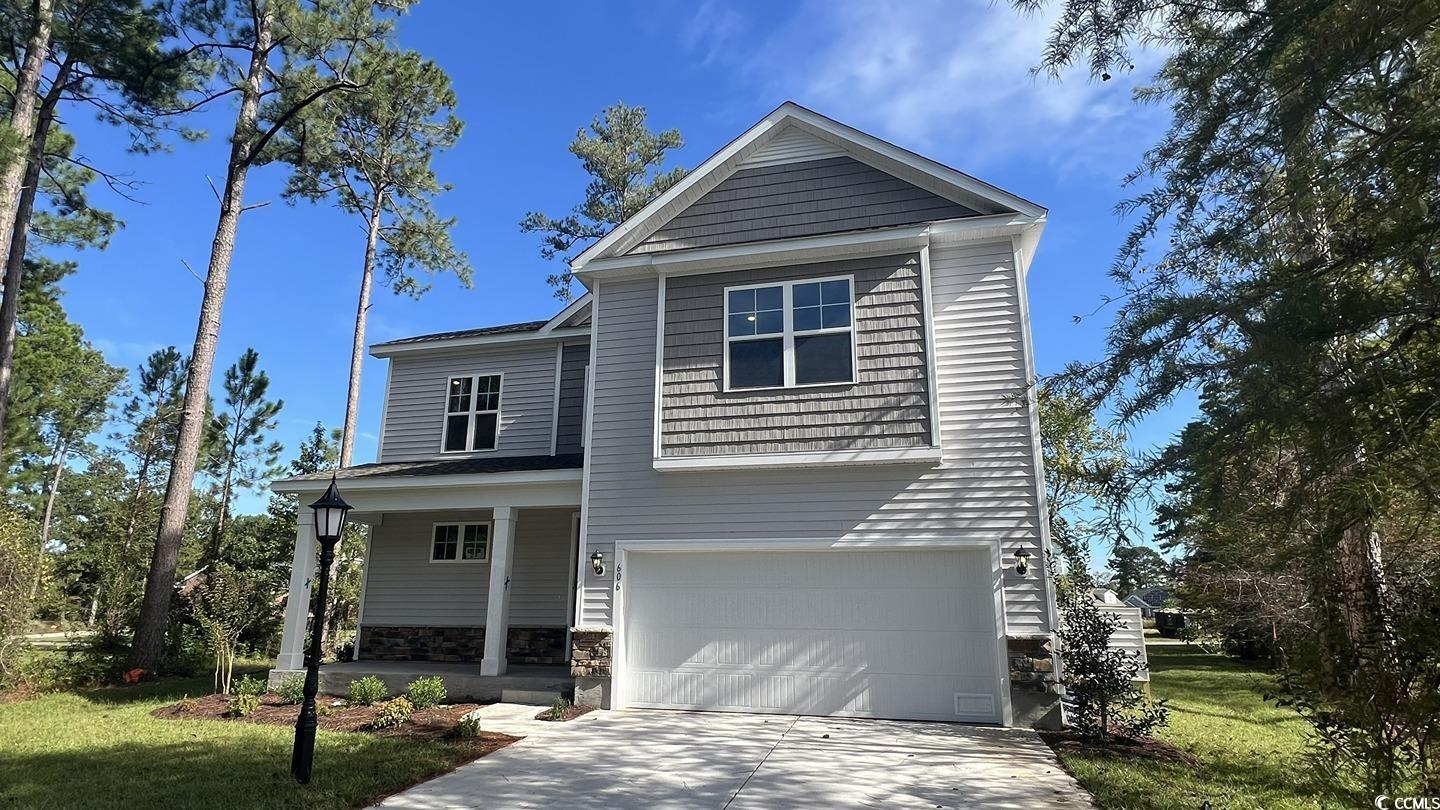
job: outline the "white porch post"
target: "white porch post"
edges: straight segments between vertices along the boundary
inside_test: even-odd
[[[509,619],[510,589],[513,555],[514,533],[514,511],[512,507],[505,506],[493,508],[493,535],[490,539],[490,573],[484,642],[484,653],[479,671],[482,676],[492,676],[503,675],[506,671],[506,654]]]
[[[292,570],[286,606],[281,647],[276,666],[279,670],[299,670],[305,668],[304,654],[310,603],[310,585],[316,564],[316,546],[313,523],[305,513],[305,507],[301,506],[297,508],[297,534],[292,564]]]

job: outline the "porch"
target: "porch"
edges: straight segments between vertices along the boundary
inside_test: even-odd
[[[340,471],[336,477],[343,496],[352,506],[351,521],[368,527],[354,661],[322,667],[322,690],[343,695],[350,680],[366,675],[379,675],[394,694],[415,678],[433,674],[446,678],[447,690],[455,698],[547,703],[573,689],[568,666],[578,578],[578,532],[582,458],[575,455],[361,465]],[[307,504],[329,484],[327,475],[292,478],[275,484],[276,491],[298,494],[297,534],[281,648],[271,680],[302,669],[318,548]]]

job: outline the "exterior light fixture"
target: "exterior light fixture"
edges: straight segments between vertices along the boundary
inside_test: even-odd
[[[590,556],[592,568],[596,576],[603,576],[605,572],[604,555],[601,551],[597,551]]]
[[[321,547],[317,584],[311,609],[313,617],[310,639],[306,655],[306,671],[302,704],[296,724],[291,767],[292,774],[300,784],[308,784],[311,778],[317,724],[316,696],[318,692],[318,675],[321,653],[321,638],[325,622],[330,570],[334,560],[335,547],[343,532],[350,507],[340,496],[334,475],[325,493],[310,506],[313,512],[315,533]]]
[[[1029,570],[1032,554],[1023,546],[1015,549],[1014,556],[1016,561],[1015,568],[1016,573],[1022,576],[1026,575]]]

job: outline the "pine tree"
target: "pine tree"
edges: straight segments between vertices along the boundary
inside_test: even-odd
[[[436,65],[412,52],[397,52],[377,45],[360,51],[353,69],[354,80],[365,87],[364,93],[331,94],[293,118],[277,151],[295,164],[285,193],[289,199],[333,200],[339,209],[364,221],[365,244],[350,361],[350,372],[339,459],[341,468],[351,464],[357,420],[366,328],[374,270],[380,264],[384,281],[394,292],[418,298],[430,288],[416,275],[453,272],[468,289],[473,275],[466,256],[454,248],[450,235],[456,220],[439,216],[434,208],[435,198],[450,187],[437,181],[431,163],[438,153],[454,146],[463,126],[452,111],[457,103],[447,75]]]
[[[282,400],[267,400],[269,377],[258,368],[258,353],[248,348],[225,373],[223,407],[209,425],[207,469],[216,477],[217,514],[213,525],[207,560],[218,560],[229,521],[232,498],[236,489],[249,489],[280,473],[277,462],[284,447],[268,438],[284,405]]]
[[[662,170],[667,151],[683,147],[684,142],[678,128],[653,134],[647,127],[647,110],[643,107],[630,107],[621,102],[606,108],[586,129],[579,129],[569,148],[592,179],[586,189],[584,202],[576,206],[570,214],[557,218],[531,211],[519,222],[522,232],[543,234],[541,254],[545,259],[559,258],[568,262],[568,253],[578,245],[600,238],[680,181],[687,172],[682,168]],[[573,278],[567,265],[565,269],[548,277],[558,299],[570,301]]]

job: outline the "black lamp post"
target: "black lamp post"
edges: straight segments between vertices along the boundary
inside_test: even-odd
[[[322,497],[309,506],[313,511],[315,533],[321,547],[318,573],[319,577],[312,608],[313,620],[310,639],[306,656],[306,674],[302,704],[296,725],[291,768],[292,775],[302,784],[308,784],[311,778],[317,722],[316,702],[321,654],[321,640],[325,620],[330,568],[333,562],[335,546],[343,531],[350,506],[340,496],[334,476]]]

